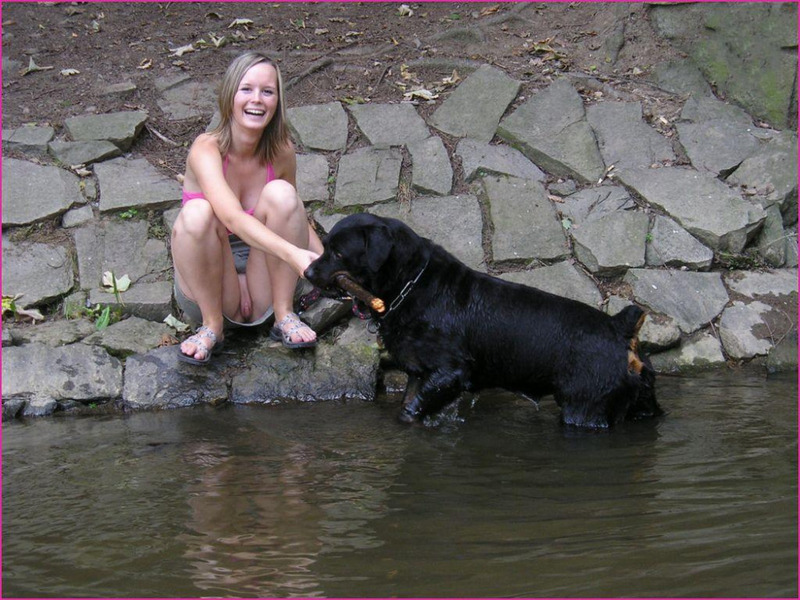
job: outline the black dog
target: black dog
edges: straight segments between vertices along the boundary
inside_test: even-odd
[[[387,351],[410,377],[399,418],[410,423],[435,413],[456,399],[462,391],[499,387],[535,398],[553,393],[565,424],[603,429],[622,421],[658,415],[662,412],[655,399],[654,372],[648,359],[638,353],[638,331],[645,317],[641,309],[631,305],[613,317],[582,303],[472,270],[439,246],[417,234],[401,221],[357,213],[335,224],[325,241],[325,251],[304,273],[312,283],[329,292],[336,288],[337,276],[343,274],[388,304],[382,312],[371,309]]]

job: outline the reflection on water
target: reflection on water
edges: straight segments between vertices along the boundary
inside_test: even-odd
[[[797,378],[727,374],[690,378],[660,378],[659,399],[670,414],[656,423],[629,424],[610,434],[563,430],[552,402],[544,401],[539,407],[507,393],[486,394],[438,428],[405,427],[395,423],[396,398],[369,403],[185,409],[112,418],[53,418],[3,425],[3,595],[8,596],[659,596],[797,596]]]

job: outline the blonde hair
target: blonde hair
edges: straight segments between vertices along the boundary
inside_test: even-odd
[[[266,165],[274,162],[280,150],[289,142],[290,138],[285,109],[282,80],[280,70],[277,64],[267,56],[259,52],[249,51],[234,59],[227,69],[219,89],[218,102],[220,113],[220,122],[210,133],[218,138],[220,151],[223,156],[227,154],[230,148],[232,135],[231,127],[234,97],[241,81],[247,71],[254,66],[261,63],[266,63],[276,69],[278,84],[278,105],[277,110],[262,134],[256,149],[256,154]]]

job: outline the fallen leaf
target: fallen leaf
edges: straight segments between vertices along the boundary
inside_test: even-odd
[[[62,69],[59,73],[63,76],[72,76],[80,74],[80,71],[76,69],[69,68],[67,69]]]
[[[175,317],[171,313],[162,321],[174,329],[179,332],[183,332],[189,330],[189,325],[180,321]]]
[[[152,67],[152,59],[146,58],[142,60],[137,68],[140,69],[148,69]]]
[[[253,21],[249,19],[243,18],[238,18],[231,22],[228,28],[240,27],[241,26],[246,28],[250,25],[253,25]]]
[[[412,9],[406,4],[402,4],[398,9],[398,15],[402,17],[404,16],[409,17],[413,15],[414,13]]]
[[[195,50],[193,44],[189,44],[175,49],[171,49],[170,52],[172,52],[172,56],[180,57],[187,53],[194,52]]]
[[[50,70],[54,68],[53,66],[45,66],[41,67],[37,65],[34,61],[33,57],[30,57],[28,67],[22,70],[20,73],[23,76],[27,75],[30,73],[40,71]]]
[[[110,270],[103,273],[102,281],[102,285],[107,288],[121,292],[128,290],[131,284],[131,281],[127,274],[122,276],[121,278],[116,278]]]
[[[411,100],[414,98],[420,98],[426,100],[432,100],[438,98],[438,94],[426,89],[417,89],[404,93],[404,98],[407,100]]]
[[[496,5],[489,7],[485,8],[480,11],[480,16],[487,16],[495,13],[499,10],[500,6],[501,5]]]

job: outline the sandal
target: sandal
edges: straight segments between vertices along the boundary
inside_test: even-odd
[[[185,353],[181,350],[181,345],[177,345],[178,359],[189,364],[200,365],[207,364],[210,360],[214,351],[222,344],[218,342],[217,336],[208,326],[202,326],[197,329],[196,333],[183,341],[192,343],[205,353],[204,359],[197,359]],[[211,346],[205,341],[205,340],[210,340]]]
[[[308,348],[316,346],[317,340],[295,342],[291,341],[292,335],[301,329],[305,327],[310,329],[310,327],[299,319],[298,315],[294,313],[290,313],[279,322],[273,326],[270,332],[270,338],[277,341],[281,341],[286,348],[294,349],[303,348]],[[288,331],[283,330],[285,325],[293,325]]]

